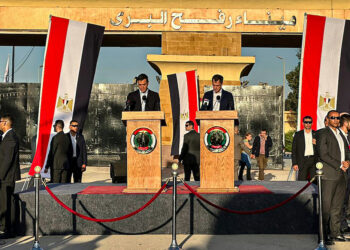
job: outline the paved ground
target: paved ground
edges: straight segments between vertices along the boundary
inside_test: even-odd
[[[224,250],[227,249],[245,249],[249,250],[262,249],[274,250],[281,249],[296,249],[300,250],[313,249],[317,247],[317,235],[177,235],[178,244],[185,249],[197,250],[202,249]],[[121,249],[125,250],[142,249],[166,249],[170,246],[171,240],[171,235],[84,235],[78,236],[68,235],[66,236],[46,236],[40,237],[40,244],[43,249],[68,249],[81,250],[100,249]],[[88,167],[83,177],[83,182],[88,183],[110,183],[109,167]],[[0,249],[27,249],[31,249],[33,245],[33,237],[25,236],[6,240],[5,244],[0,245]],[[290,170],[290,160],[286,160],[285,165],[285,170],[266,170],[265,176],[265,180],[276,181],[286,181]],[[350,242],[338,243],[330,248],[333,250],[343,250],[350,249]],[[23,180],[18,183],[18,189],[22,186],[30,166],[21,166]],[[162,173],[163,179],[170,177],[170,168],[165,168]],[[253,169],[252,174],[253,179],[257,180],[258,171]],[[183,169],[180,169],[180,177],[183,177]]]

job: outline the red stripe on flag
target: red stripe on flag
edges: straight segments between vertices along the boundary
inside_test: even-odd
[[[44,76],[42,86],[41,94],[40,119],[36,152],[28,175],[34,175],[34,167],[37,166],[44,167],[43,165],[45,161],[53,120],[56,103],[58,88],[60,77],[61,69],[65,46],[66,36],[69,23],[68,19],[59,18],[55,17],[51,17],[51,21],[49,37],[46,50],[44,69]]]
[[[317,120],[318,94],[319,82],[320,68],[322,53],[323,40],[324,30],[326,18],[321,16],[307,15],[307,22],[305,38],[303,65],[302,74],[302,86],[301,93],[300,122],[302,123],[302,118],[305,116],[311,116],[315,122],[312,125],[312,129],[317,130]],[[300,124],[300,128],[302,128],[302,124]]]
[[[195,121],[196,116],[196,112],[198,109],[198,97],[197,84],[195,71],[187,71],[186,73],[187,83],[188,93],[189,113],[189,120],[192,120],[194,123],[194,128],[198,133],[198,126],[196,122]]]

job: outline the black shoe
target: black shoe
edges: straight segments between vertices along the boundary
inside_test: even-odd
[[[344,242],[348,240],[343,236],[345,235],[339,235],[335,237],[330,238],[334,241],[337,242]]]
[[[333,240],[331,239],[326,239],[324,243],[329,246],[332,245],[334,245],[335,244]]]

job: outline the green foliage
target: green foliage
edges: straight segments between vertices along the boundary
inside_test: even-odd
[[[298,65],[291,71],[287,74],[286,75],[286,79],[288,82],[289,87],[291,88],[291,92],[289,93],[285,102],[285,110],[289,111],[290,110],[297,111],[298,105],[299,84],[299,79],[300,63],[301,53],[300,49],[299,49],[296,55],[298,57],[299,61]]]
[[[291,152],[292,150],[292,146],[293,138],[295,131],[289,131],[289,132],[285,134],[285,152]]]

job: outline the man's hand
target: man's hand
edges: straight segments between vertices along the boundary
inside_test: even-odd
[[[293,165],[293,169],[296,171],[298,171],[299,170],[298,165]]]
[[[312,144],[316,145],[316,139],[312,139]]]
[[[250,157],[251,159],[255,159],[255,155],[253,154],[251,154]]]
[[[349,169],[349,161],[343,161],[342,164],[343,167],[347,169],[348,167]]]
[[[83,164],[81,170],[83,172],[87,171],[86,170],[86,166],[87,165]]]
[[[44,170],[44,173],[48,173],[48,169],[46,167]]]

